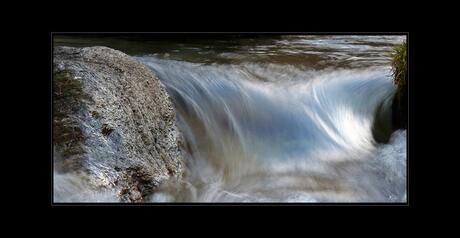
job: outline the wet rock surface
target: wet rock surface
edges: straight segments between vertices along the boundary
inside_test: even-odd
[[[144,202],[163,181],[173,178],[180,178],[183,170],[183,159],[181,151],[182,138],[175,121],[175,111],[165,88],[158,79],[148,68],[131,57],[119,51],[104,47],[73,48],[69,47],[55,47],[54,51],[53,94],[53,130],[54,170],[60,174],[73,173],[85,174],[90,185],[96,188],[110,188],[116,191],[120,201],[133,202]]]

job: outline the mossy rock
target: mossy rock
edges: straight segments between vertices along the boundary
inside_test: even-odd
[[[66,166],[58,166],[58,170],[60,168],[74,169],[81,166],[81,157],[85,152],[84,147],[85,137],[81,129],[76,122],[72,120],[69,116],[78,112],[81,108],[81,100],[91,100],[83,91],[82,84],[79,80],[74,79],[69,71],[65,71],[55,70],[53,73],[53,139],[54,145],[60,154],[62,161],[57,161]]]

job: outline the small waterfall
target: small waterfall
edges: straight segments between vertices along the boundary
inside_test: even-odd
[[[394,91],[388,67],[372,67],[361,69],[311,71],[304,68],[265,63],[215,64],[202,64],[164,59],[152,56],[137,57],[155,72],[166,86],[178,110],[178,118],[188,146],[188,173],[182,184],[164,185],[163,190],[153,197],[153,201],[215,201],[219,202],[250,201],[400,201],[405,195],[405,179],[396,181],[398,189],[394,189],[394,181],[386,184],[379,179],[392,171],[391,165],[383,166],[386,170],[375,168],[382,150],[373,137],[372,129],[377,109],[382,106],[387,107]]]

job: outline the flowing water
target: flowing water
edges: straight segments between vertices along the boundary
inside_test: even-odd
[[[390,121],[389,110],[395,89],[392,83],[388,53],[394,45],[402,43],[406,36],[305,36],[295,35],[257,38],[175,40],[146,41],[138,42],[124,41],[106,42],[102,44],[123,50],[148,66],[167,87],[178,113],[178,123],[186,142],[186,170],[182,181],[173,181],[163,184],[151,198],[151,202],[406,202],[406,130],[393,131],[387,143],[378,143],[374,137],[373,127],[377,115],[381,121]],[[58,43],[66,45],[74,45],[82,41],[63,38]],[[138,48],[126,47],[134,43]]]

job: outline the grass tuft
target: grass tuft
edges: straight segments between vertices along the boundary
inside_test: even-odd
[[[407,82],[408,78],[407,69],[407,45],[406,41],[400,45],[395,47],[391,53],[391,62],[393,81],[397,88],[394,97],[392,105],[392,124],[393,130],[407,128],[408,114],[408,86]]]
[[[394,82],[398,89],[400,89],[406,86],[407,82],[407,43],[405,40],[404,43],[395,47],[391,53],[392,60],[391,61],[392,70],[392,74],[394,81]]]

